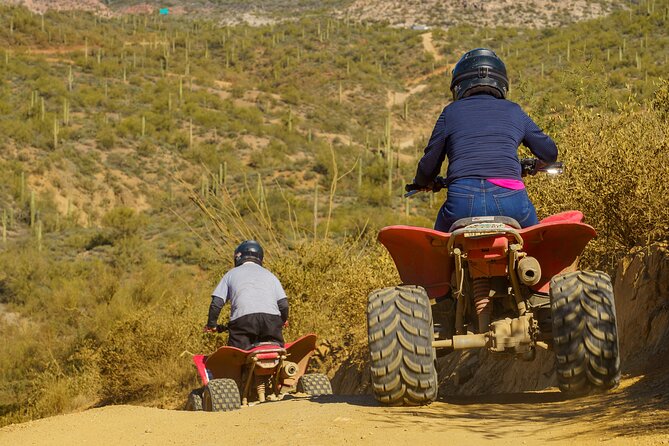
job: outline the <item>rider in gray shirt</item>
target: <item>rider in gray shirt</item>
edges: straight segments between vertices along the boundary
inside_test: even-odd
[[[208,321],[204,331],[215,331],[219,314],[224,304],[229,301],[231,305],[231,313],[228,328],[229,336],[228,345],[247,350],[259,342],[274,342],[283,345],[282,327],[288,319],[288,303],[286,294],[278,279],[269,271],[262,267],[263,251],[257,242],[250,240],[239,245],[235,251],[235,267],[226,273],[213,292]]]

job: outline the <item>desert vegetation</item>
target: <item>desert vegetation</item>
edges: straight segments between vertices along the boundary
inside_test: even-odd
[[[493,47],[505,60],[511,76],[511,99],[520,103],[557,141],[567,172],[559,178],[531,178],[527,186],[541,216],[567,209],[581,209],[600,235],[583,257],[587,266],[614,272],[616,260],[632,247],[667,238],[667,200],[669,86],[667,82],[669,2],[642,1],[604,17],[559,28],[476,28],[464,25],[431,32],[440,58],[425,50],[420,32],[318,15],[265,27],[223,26],[204,20],[128,15],[107,19],[84,13],[34,13],[22,8],[0,6],[0,210],[2,217],[0,248],[0,332],[6,341],[0,347],[0,423],[5,424],[101,404],[129,402],[176,408],[196,382],[189,353],[208,351],[226,341],[224,336],[201,334],[211,289],[231,263],[231,251],[241,239],[255,237],[266,246],[269,266],[284,283],[292,304],[288,339],[310,330],[320,334],[331,354],[315,365],[330,374],[342,360],[363,361],[365,340],[364,304],[368,291],[397,280],[392,261],[374,241],[377,228],[389,224],[430,225],[444,195],[401,199],[402,185],[410,179],[435,118],[448,99],[449,67],[465,49],[481,46]],[[390,93],[402,93],[403,101],[388,100]]]

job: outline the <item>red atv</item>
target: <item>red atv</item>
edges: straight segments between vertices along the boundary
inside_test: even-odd
[[[568,211],[546,218],[537,225],[522,229],[515,220],[507,217],[475,217],[457,220],[447,233],[411,226],[392,226],[381,229],[377,239],[390,251],[402,281],[401,285],[377,290],[369,295],[367,311],[369,344],[373,390],[377,400],[388,405],[425,405],[436,399],[438,388],[436,356],[460,349],[483,348],[496,355],[512,355],[531,362],[538,347],[555,351],[557,377],[560,390],[573,396],[616,388],[620,379],[620,364],[613,290],[610,277],[602,272],[577,271],[577,260],[588,242],[596,236],[595,230],[583,222],[583,213],[576,211]],[[536,160],[526,159],[521,162],[524,172],[561,170],[561,163],[537,169]],[[445,181],[439,176],[432,191],[445,187]]]
[[[305,374],[310,359],[315,350],[316,342],[316,335],[310,334],[282,347],[274,343],[260,343],[249,351],[227,346],[221,347],[209,356],[194,354],[193,359],[204,387],[192,391],[189,395],[185,410],[228,411],[238,409],[242,406],[269,400],[273,401],[281,399],[288,393],[298,391],[312,396],[332,394],[331,384],[327,376],[320,374]]]

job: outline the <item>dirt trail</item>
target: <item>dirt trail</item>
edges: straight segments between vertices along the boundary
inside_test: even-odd
[[[427,52],[432,54],[436,61],[442,60],[443,56],[439,53],[437,51],[434,45],[433,40],[433,36],[431,32],[427,32],[429,33],[422,34],[422,40],[423,46]]]
[[[85,445],[112,444],[119,445],[222,444],[233,438],[236,445],[267,443],[292,445],[389,444],[503,444],[525,445],[554,444],[658,445],[669,444],[669,398],[666,391],[669,380],[660,373],[654,377],[626,379],[618,390],[611,394],[564,402],[558,390],[445,399],[426,407],[379,407],[370,396],[332,396],[313,399],[293,398],[279,402],[263,404],[227,413],[186,412],[130,406],[111,406],[0,428],[0,445]]]
[[[416,78],[407,80],[406,83],[407,87],[413,85],[411,88],[404,92],[388,91],[388,97],[386,105],[389,108],[395,105],[402,105],[410,96],[420,92],[427,88],[427,85],[421,83],[433,76],[441,74],[447,71],[450,67],[446,66],[444,67],[439,67],[432,72]],[[430,32],[422,34],[422,39],[424,50],[433,55],[436,61],[442,61],[443,57],[435,48],[433,41],[432,33]]]

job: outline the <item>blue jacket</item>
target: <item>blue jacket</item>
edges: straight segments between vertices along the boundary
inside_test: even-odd
[[[414,182],[418,185],[425,186],[432,182],[440,172],[443,161],[448,157],[447,183],[451,183],[460,178],[487,178],[521,179],[521,169],[517,152],[521,143],[528,147],[535,156],[544,162],[554,162],[557,158],[557,148],[553,140],[543,132],[521,108],[518,104],[486,94],[480,94],[458,100],[445,107],[437,121],[423,156],[418,165]]]

